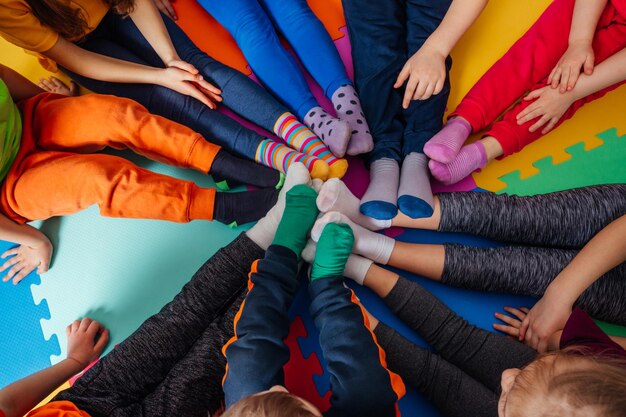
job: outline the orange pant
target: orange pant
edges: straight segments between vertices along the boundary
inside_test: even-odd
[[[119,149],[128,148],[151,159],[179,167],[192,168],[208,174],[220,147],[207,142],[203,137],[188,128],[161,117],[150,114],[144,107],[129,99],[92,94],[80,97],[67,97],[51,94],[42,94],[19,103],[23,122],[23,134],[20,150],[3,184],[0,199],[0,211],[18,223],[74,213],[97,203],[103,216],[158,219],[180,222],[187,222],[194,219],[212,220],[216,189],[200,188],[192,182],[176,179],[140,168],[125,159],[105,154],[93,153],[108,147]]]
[[[549,75],[567,49],[575,0],[554,0],[532,27],[508,51],[505,55],[490,68],[467,94],[451,116],[461,116],[468,120],[474,132],[479,132],[493,124],[484,135],[495,137],[501,145],[506,156],[517,151],[542,136],[542,128],[532,133],[528,129],[538,120],[536,119],[519,126],[515,117],[533,101],[518,101],[525,93],[545,86]],[[609,2],[599,20],[593,43],[596,65],[626,47],[626,16],[622,16],[613,4]],[[601,97],[624,83],[618,83],[574,102],[561,118],[559,124],[573,116],[579,108],[585,104]],[[496,119],[505,112],[501,120]]]

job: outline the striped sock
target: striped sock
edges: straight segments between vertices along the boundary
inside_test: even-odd
[[[305,125],[298,120],[295,115],[285,111],[277,120],[274,127],[274,133],[284,140],[292,148],[307,155],[316,157],[326,162],[329,167],[329,177],[333,178],[335,177],[342,178],[348,168],[347,161],[335,157],[326,145]]]
[[[255,160],[260,163],[286,173],[290,165],[296,162],[302,162],[307,168],[311,174],[311,177],[326,180],[328,176],[329,170],[328,164],[324,161],[314,156],[306,155],[290,148],[283,144],[270,139],[265,139],[259,143],[256,151]]]

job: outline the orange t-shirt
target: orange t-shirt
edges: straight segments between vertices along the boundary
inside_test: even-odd
[[[53,401],[28,413],[26,417],[91,417],[88,413],[78,409],[72,402],[66,401]]]
[[[56,66],[53,62],[42,57],[38,54],[49,50],[56,44],[59,34],[49,27],[42,24],[32,11],[26,0],[0,0],[0,35],[9,42],[30,52],[36,53],[40,58],[41,64],[48,70],[56,70]],[[69,0],[69,5],[74,8],[79,9],[81,14],[86,21],[89,29],[83,36],[94,30],[108,12],[109,8],[102,0]],[[78,39],[68,39],[73,42]]]

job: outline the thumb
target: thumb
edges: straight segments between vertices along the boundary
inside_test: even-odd
[[[593,54],[589,54],[586,59],[584,63],[584,70],[585,74],[590,75],[593,73],[594,65],[595,58]]]

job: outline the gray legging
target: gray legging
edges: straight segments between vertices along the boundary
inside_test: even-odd
[[[467,323],[429,292],[415,283],[401,277],[384,301],[400,319],[429,343],[437,353],[418,347],[386,325],[379,323],[374,332],[380,345],[385,350],[388,368],[399,374],[407,384],[422,392],[445,416],[469,416],[496,417],[501,375],[505,369],[524,367],[536,358],[537,352],[523,344],[505,336],[485,331]]]
[[[626,184],[615,184],[581,188],[531,197],[522,197],[481,193],[460,193],[440,194],[441,210],[440,231],[469,233],[487,237],[502,242],[521,245],[496,248],[480,248],[451,244],[445,245],[446,251],[444,268],[441,281],[448,285],[479,290],[529,295],[540,297],[551,282],[589,240],[612,221],[626,214]],[[607,273],[586,290],[576,304],[595,318],[626,326],[626,262]]]

